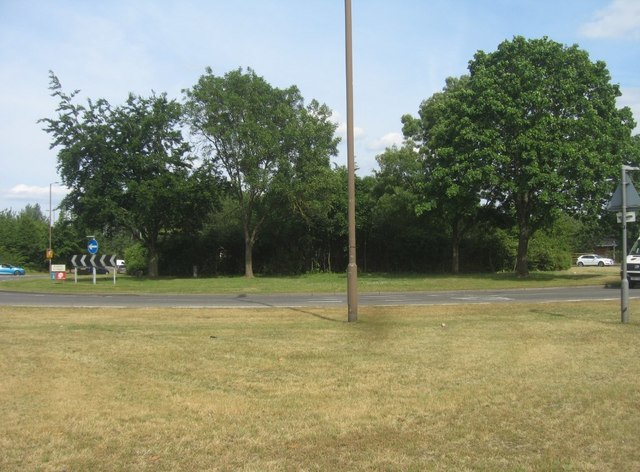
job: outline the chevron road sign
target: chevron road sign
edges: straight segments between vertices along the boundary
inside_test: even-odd
[[[73,255],[70,259],[70,263],[75,269],[75,283],[78,283],[78,269],[82,268],[83,269],[93,268],[93,284],[96,284],[96,268],[111,268],[113,273],[113,283],[116,284],[117,262],[116,264],[117,256],[115,255],[105,255],[99,256],[96,254],[89,255],[83,254],[78,255]]]
[[[117,256],[115,255],[104,255],[100,257],[100,263],[102,266],[109,267],[116,267],[117,265],[116,260]]]
[[[70,260],[71,265],[74,267],[117,267],[116,261],[117,257],[116,255],[105,255],[99,256],[95,254],[93,255],[88,255],[73,255]]]

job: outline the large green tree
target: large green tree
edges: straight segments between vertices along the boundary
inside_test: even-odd
[[[501,43],[494,53],[477,52],[470,64],[468,82],[457,96],[457,106],[447,108],[450,113],[445,122],[454,123],[455,136],[448,140],[453,159],[450,163],[460,166],[459,172],[471,175],[471,182],[484,181],[478,192],[480,198],[490,201],[503,210],[513,212],[518,228],[518,245],[516,271],[521,276],[528,275],[528,243],[535,231],[551,223],[563,212],[583,216],[600,214],[604,202],[612,190],[609,181],[618,175],[634,124],[629,108],[617,109],[616,99],[620,94],[619,86],[613,84],[605,64],[601,61],[591,62],[588,53],[575,46],[568,47],[545,38],[528,40],[520,36]]]
[[[38,266],[44,262],[44,250],[47,246],[47,236],[48,220],[42,213],[40,207],[36,205],[28,205],[18,213],[7,210],[0,212],[0,262],[20,265],[27,264]]]
[[[490,165],[483,166],[465,157],[473,149],[472,145],[464,140],[467,123],[459,117],[464,114],[469,91],[469,76],[459,78],[448,78],[444,89],[423,102],[419,110],[419,120],[407,115],[402,117],[404,135],[407,140],[406,148],[418,149],[420,169],[419,197],[416,202],[415,209],[418,214],[426,212],[430,213],[441,221],[440,225],[451,241],[451,273],[458,273],[460,269],[460,246],[466,233],[474,227],[483,214],[483,209],[493,207],[493,202],[487,189],[491,188],[492,178],[492,170]]]
[[[82,227],[98,229],[107,234],[125,228],[146,247],[148,255],[148,272],[150,276],[158,276],[159,241],[164,233],[177,230],[197,221],[200,213],[210,202],[212,185],[207,181],[210,174],[193,172],[193,159],[189,154],[189,146],[183,138],[179,125],[182,118],[181,105],[162,94],[146,98],[131,94],[125,104],[113,108],[106,100],[88,101],[86,107],[74,102],[77,91],[69,95],[64,93],[56,76],[50,73],[52,95],[59,100],[58,117],[42,120],[46,125],[45,129],[52,137],[51,147],[58,149],[58,170],[62,180],[71,190],[61,205],[79,220]]]
[[[309,194],[321,195],[328,181],[326,172],[330,169],[329,157],[336,153],[337,140],[334,135],[336,125],[330,121],[331,111],[314,100],[307,108],[298,89],[294,86],[284,89],[273,87],[252,70],[237,69],[222,76],[215,76],[209,68],[194,87],[185,91],[189,121],[195,136],[199,137],[210,161],[222,167],[229,180],[237,201],[244,235],[245,253],[245,276],[253,278],[253,248],[266,219],[273,211],[272,203],[276,202],[280,209],[284,202],[290,209],[310,218],[317,218],[324,210],[310,203],[314,198]]]

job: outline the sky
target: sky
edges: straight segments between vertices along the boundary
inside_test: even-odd
[[[57,102],[49,92],[49,71],[54,71],[66,93],[79,90],[80,103],[105,97],[112,105],[124,104],[130,92],[145,97],[157,92],[182,101],[182,90],[192,87],[209,66],[217,76],[248,66],[274,87],[298,86],[307,104],[313,99],[330,106],[342,140],[335,163],[346,166],[345,0],[103,0],[99,2],[80,0],[0,0],[0,210],[18,211],[28,204],[38,204],[48,216],[50,197],[54,210],[66,191],[58,182],[56,149],[50,149],[50,137],[37,120],[56,117]],[[393,144],[402,144],[401,116],[408,113],[416,116],[421,102],[443,88],[447,77],[464,75],[476,51],[493,52],[501,42],[520,35],[531,39],[545,37],[569,46],[575,44],[589,53],[591,61],[604,60],[614,82],[623,91],[617,105],[631,107],[636,121],[640,122],[640,0],[352,0],[355,154],[358,175],[371,175],[377,168],[376,156]]]

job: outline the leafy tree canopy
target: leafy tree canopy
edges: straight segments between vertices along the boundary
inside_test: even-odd
[[[45,130],[52,136],[51,148],[58,148],[58,170],[62,180],[71,190],[61,204],[80,220],[83,226],[104,230],[126,228],[145,245],[149,255],[149,275],[157,275],[157,246],[161,233],[185,226],[200,209],[209,204],[210,185],[204,185],[202,178],[194,178],[193,159],[189,154],[189,145],[184,141],[179,126],[182,115],[181,105],[162,94],[146,98],[131,94],[124,105],[113,107],[105,100],[88,100],[86,106],[73,102],[78,90],[69,95],[64,93],[56,76],[50,73],[52,95],[59,100],[58,117],[40,120],[46,124]]]
[[[529,40],[517,36],[512,41],[503,41],[494,53],[478,52],[469,65],[470,77],[448,82],[444,93],[422,104],[420,124],[405,118],[405,132],[410,136],[418,134],[427,145],[426,149],[438,155],[431,173],[446,186],[443,192],[456,195],[460,184],[450,176],[455,172],[477,191],[476,197],[514,213],[519,231],[519,240],[516,270],[519,275],[528,275],[527,251],[529,239],[537,229],[551,223],[562,212],[583,216],[599,214],[612,189],[607,182],[616,176],[625,157],[634,123],[629,108],[616,108],[616,97],[620,96],[619,87],[613,83],[603,61],[592,62],[587,53],[576,46],[567,47],[546,38]]]
[[[201,138],[204,150],[212,162],[221,165],[228,178],[239,205],[245,243],[245,276],[253,277],[253,247],[265,220],[273,209],[269,204],[275,197],[278,202],[286,201],[296,211],[308,216],[327,210],[310,203],[313,194],[316,202],[321,202],[323,198],[317,198],[320,187],[325,186],[330,156],[336,154],[337,141],[333,135],[336,125],[330,121],[331,111],[314,100],[307,108],[299,91],[295,86],[284,89],[274,88],[252,70],[237,69],[222,76],[215,76],[210,67],[194,87],[186,91],[188,118],[195,135]]]

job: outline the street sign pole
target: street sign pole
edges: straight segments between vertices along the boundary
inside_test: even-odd
[[[90,236],[90,239],[87,246],[88,251],[91,255],[91,261],[93,277],[93,284],[96,285],[96,269],[94,261],[95,256],[98,252],[99,246],[98,242],[94,236]]]
[[[620,220],[622,224],[622,249],[621,272],[621,322],[626,324],[629,320],[629,315],[628,311],[629,301],[629,283],[627,269],[627,223],[630,221],[635,221],[635,213],[632,220],[627,213],[628,209],[635,211],[640,209],[640,197],[631,180],[627,175],[627,171],[640,170],[640,167],[633,167],[622,164],[621,175],[621,182],[614,192],[607,206],[607,210],[612,211],[621,211]]]
[[[84,254],[74,255],[70,258],[70,264],[74,267],[75,279],[76,284],[78,281],[78,268],[91,269],[91,273],[94,285],[97,283],[97,270],[100,269],[113,270],[113,283],[116,284],[117,263],[118,257],[116,254],[99,256],[95,254],[90,255]],[[91,251],[97,252],[97,244],[91,244],[90,252]]]
[[[629,320],[628,308],[629,302],[629,282],[627,276],[627,220],[626,216],[627,198],[627,189],[626,176],[627,166],[622,165],[622,172],[621,180],[622,194],[621,198],[622,204],[622,249],[623,255],[621,265],[621,322],[626,324]]]
[[[640,170],[640,168],[623,165],[621,176],[621,195],[622,227],[622,251],[623,253],[621,265],[621,323],[629,323],[629,282],[627,272],[627,206],[629,206],[629,195],[628,193],[629,187],[632,189],[630,206],[637,210],[638,206],[638,194],[633,186],[627,176],[626,171]]]

